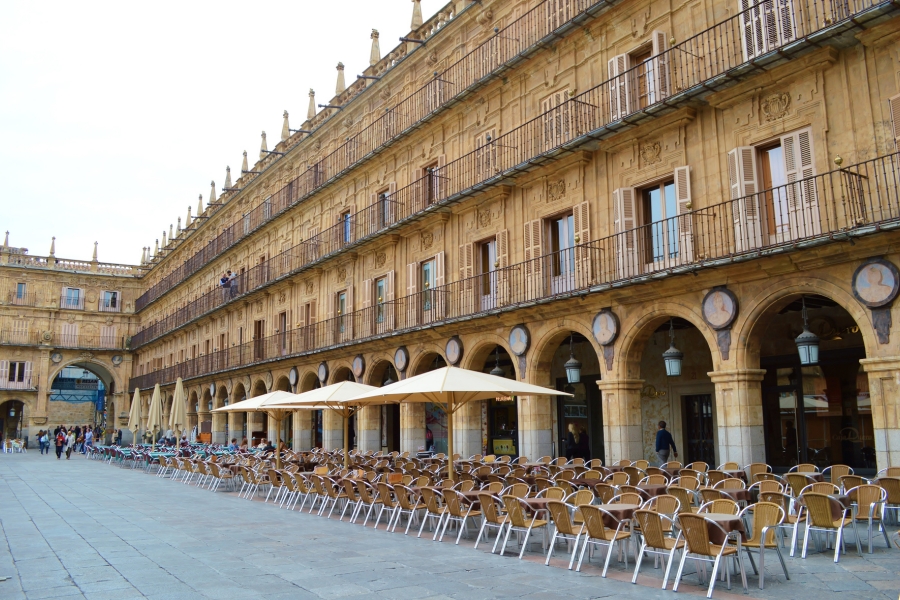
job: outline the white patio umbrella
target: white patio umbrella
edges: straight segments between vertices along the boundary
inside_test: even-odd
[[[152,443],[151,450],[155,451],[156,431],[161,430],[163,424],[162,409],[160,385],[157,383],[154,388],[151,399],[148,415],[147,429],[151,432],[152,438]]]
[[[169,428],[175,432],[176,442],[176,446],[180,446],[181,435],[187,425],[186,402],[186,397],[184,389],[183,380],[179,377],[176,382],[173,400],[173,405],[170,413]]]
[[[440,405],[447,415],[448,445],[449,464],[448,473],[451,480],[455,479],[453,464],[453,414],[463,405],[471,401],[490,399],[500,396],[573,395],[568,393],[516,381],[516,380],[451,366],[447,366],[391,384],[359,396],[354,400],[361,401],[377,398],[399,402],[430,402]]]
[[[138,439],[138,434],[141,424],[141,401],[139,389],[136,386],[129,414],[129,419],[127,428],[133,432],[133,443],[136,443]]]
[[[363,406],[375,404],[393,403],[395,401],[386,401],[380,398],[374,398],[366,400],[357,400],[356,398],[365,393],[379,388],[350,381],[343,381],[293,396],[293,398],[277,402],[275,406],[288,406],[294,409],[315,409],[326,408],[340,414],[343,419],[343,426],[344,466],[347,467],[349,463],[349,418]]]
[[[280,423],[287,413],[291,413],[296,409],[273,405],[278,401],[291,399],[297,397],[293,394],[285,391],[273,391],[226,406],[215,409],[211,412],[221,412],[225,413],[234,412],[262,412]],[[276,447],[276,468],[281,469],[280,453]]]

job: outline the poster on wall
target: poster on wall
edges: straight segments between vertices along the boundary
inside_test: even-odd
[[[447,438],[446,415],[442,408],[438,405],[433,403],[425,403],[425,417],[426,427],[431,433],[433,440],[433,447],[428,448],[428,442],[426,442],[426,450],[432,450],[437,453],[447,453]],[[426,440],[429,438],[426,432]]]

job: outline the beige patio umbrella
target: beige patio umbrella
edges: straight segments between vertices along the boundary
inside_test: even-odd
[[[291,399],[297,397],[293,394],[285,391],[274,391],[251,398],[226,406],[215,409],[211,412],[262,412],[280,423],[285,416],[297,409],[287,408],[280,406],[272,406],[278,401]],[[276,468],[281,469],[281,464],[280,453],[276,447]]]
[[[515,380],[451,366],[447,366],[391,384],[359,396],[356,400],[360,401],[378,398],[400,402],[430,402],[440,405],[448,416],[447,422],[449,463],[448,474],[451,480],[456,479],[453,467],[453,415],[460,407],[468,402],[495,398],[499,396],[573,395],[564,392],[520,382]]]
[[[176,442],[176,446],[180,446],[181,436],[187,424],[186,403],[186,398],[184,389],[183,380],[179,377],[176,381],[173,400],[173,405],[170,413],[169,428],[175,432]]]
[[[361,407],[374,404],[394,403],[394,401],[375,398],[364,400],[355,399],[364,393],[379,389],[371,386],[350,381],[343,381],[293,396],[293,398],[274,403],[279,406],[288,406],[294,409],[315,409],[326,408],[340,414],[343,419],[343,426],[344,466],[347,467],[349,463],[349,418],[358,411]]]
[[[157,383],[154,388],[151,399],[148,415],[147,429],[151,432],[152,438],[152,442],[151,451],[155,451],[156,432],[162,428],[163,422],[161,396],[160,385]]]
[[[137,432],[139,431],[141,424],[141,401],[139,388],[135,387],[134,394],[132,401],[127,428],[133,432],[133,443],[137,444],[138,437]]]

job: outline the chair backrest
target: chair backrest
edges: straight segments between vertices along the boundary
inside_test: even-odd
[[[518,498],[526,498],[531,488],[527,484],[521,483],[517,483],[508,487],[504,493],[504,495],[509,495],[514,496]]]
[[[577,491],[570,495],[565,500],[566,504],[577,507],[592,503],[594,499],[594,493],[590,490],[583,489]]]
[[[621,493],[613,498],[611,499],[610,503],[629,504],[634,504],[640,506],[643,502],[643,496],[640,494],[627,492],[625,493]]]
[[[840,494],[840,487],[829,482],[813,482],[801,489],[800,495],[809,492],[832,495]]]
[[[710,485],[714,485],[728,478],[729,476],[728,474],[722,471],[716,470],[711,470],[707,472],[707,480]]]
[[[612,532],[609,530],[604,522],[604,515],[610,520],[616,522],[616,528],[620,524],[617,518],[595,505],[586,505],[579,508],[589,536],[594,539],[609,540]]]
[[[443,496],[448,512],[455,517],[462,517],[465,515],[465,511],[462,506],[459,492],[452,489],[447,489],[443,491]]]
[[[495,482],[490,482],[484,485],[481,489],[485,491],[490,494],[498,494],[502,491],[504,487],[504,483],[497,481],[493,481]]]
[[[501,512],[502,501],[494,495],[487,493],[480,493],[478,496],[484,518],[489,522],[496,525],[500,525],[502,521]]]
[[[709,469],[709,465],[702,461],[696,461],[687,465],[685,468],[695,470],[702,473],[706,473]]]
[[[673,470],[680,470],[684,465],[679,461],[668,461],[662,465],[662,468]]]
[[[345,478],[342,482],[348,497],[352,501],[358,499],[365,504],[374,504],[374,499],[372,495],[372,484],[365,480],[358,480],[354,481]]]
[[[597,483],[593,485],[594,495],[603,503],[608,503],[616,495],[617,491],[615,487],[606,483]]]
[[[558,531],[563,534],[570,535],[575,535],[574,528],[570,517],[568,504],[560,501],[553,500],[546,503],[551,517]]]
[[[739,512],[739,508],[736,502],[730,499],[720,498],[703,503],[698,512],[701,513],[709,513],[730,514],[737,515]]]
[[[750,481],[755,483],[757,474],[769,473],[771,472],[771,468],[768,464],[764,463],[752,463],[748,465],[747,470],[749,471]]]
[[[723,480],[714,486],[718,489],[731,490],[740,490],[746,488],[746,484],[742,479],[734,478],[729,477]]]
[[[846,465],[841,464],[837,464],[829,467],[824,470],[830,472],[830,478],[833,483],[839,483],[842,476],[853,474],[852,468]]]
[[[413,492],[409,487],[401,484],[394,485],[394,494],[402,510],[413,510],[418,504],[418,495]]]
[[[667,494],[674,496],[680,501],[680,512],[690,512],[694,501],[693,491],[679,486],[671,485],[667,488]]]
[[[539,458],[538,458],[536,462],[546,464],[550,464],[552,460],[553,459],[549,456],[543,456]]]
[[[688,552],[704,556],[714,556],[714,548],[710,545],[709,534],[706,521],[702,515],[685,512],[679,514],[678,519],[687,547]]]
[[[856,475],[843,475],[838,479],[838,483],[842,490],[848,490],[857,486],[866,484],[867,482],[863,477]],[[831,481],[835,481],[834,477]]]
[[[700,485],[699,479],[696,477],[688,475],[683,475],[685,476],[680,476],[677,480],[677,484],[681,487],[695,491],[699,489]]]
[[[424,487],[430,485],[431,481],[430,476],[422,475],[417,478],[414,485],[417,487]]]
[[[603,463],[601,459],[597,458],[593,459],[592,459],[586,463],[586,466],[591,469],[598,469],[603,467]]]
[[[566,464],[570,466],[575,466],[579,467],[584,466],[585,462],[583,458],[573,458],[567,463]]]
[[[629,477],[628,483],[632,485],[636,485],[646,474],[643,470],[637,467],[631,466],[627,466],[622,469]]]
[[[724,471],[735,471],[740,469],[740,465],[736,462],[731,461],[721,464],[718,469]]]
[[[680,512],[681,502],[676,496],[668,494],[664,494],[651,498],[641,507],[646,510],[650,510],[668,515],[673,516]]]
[[[466,481],[461,481],[460,483],[456,484],[455,488],[462,492],[466,492],[470,491],[474,489],[475,483],[473,480],[468,480]]]
[[[622,485],[618,487],[620,493],[632,493],[637,494],[643,497],[641,490],[635,485]]]
[[[810,522],[813,526],[825,528],[834,529],[834,520],[832,512],[832,505],[838,501],[829,495],[812,492],[808,492],[803,495],[803,501],[806,505]]]
[[[753,505],[747,507],[741,514],[748,512],[752,512],[753,516],[753,531],[750,539],[758,541],[767,546],[774,546],[775,542],[775,534],[777,526],[783,522],[785,517],[785,509],[778,503],[761,501]],[[762,541],[762,532],[764,528],[769,528],[766,534],[766,539]]]
[[[668,485],[668,478],[663,474],[650,474],[645,478],[647,484],[652,485]]]
[[[496,455],[492,454],[488,454],[490,455],[487,455],[482,458],[482,462],[486,464],[493,463],[496,459]]]
[[[527,518],[520,499],[514,496],[504,494],[503,499],[504,506],[511,523],[515,527],[527,527],[528,525]]]
[[[615,465],[621,467],[630,466],[632,465],[632,461],[628,459],[621,459],[615,463]]]
[[[650,464],[648,460],[642,459],[641,459],[633,461],[633,465],[637,468],[645,471],[649,466]]]
[[[634,518],[638,523],[645,542],[649,547],[657,549],[668,550],[666,546],[665,535],[666,529],[663,519],[663,515],[656,511],[640,509],[634,512]]]
[[[776,481],[770,480],[761,481],[754,484],[750,487],[755,487],[760,493],[767,492],[775,492],[782,493],[784,489],[781,483]]]
[[[801,473],[787,473],[785,476],[790,486],[793,493],[797,495],[810,483],[810,479]]]
[[[815,464],[809,463],[800,463],[795,467],[796,472],[802,473],[809,472],[818,472],[818,468]]]
[[[557,480],[569,480],[575,477],[575,471],[572,469],[561,469],[557,474],[555,478]]]
[[[629,480],[629,475],[624,472],[613,472],[606,480],[606,482],[616,486],[627,484]]]
[[[559,487],[550,487],[546,488],[540,492],[541,497],[556,500],[564,500],[566,496],[566,491]]]
[[[545,477],[539,477],[535,476],[535,486],[538,490],[542,490],[555,485],[553,481]]]
[[[882,477],[877,480],[877,483],[887,492],[887,503],[893,505],[900,505],[900,478],[896,477]]]
[[[434,514],[441,514],[441,506],[440,497],[436,491],[430,488],[426,487],[421,489],[422,498],[428,512]]]
[[[581,478],[586,479],[595,479],[599,481],[601,478],[601,474],[599,471],[590,469],[586,471],[581,474]]]
[[[720,490],[713,488],[701,488],[699,492],[701,498],[704,503],[713,501],[714,500],[721,499],[727,497]]]
[[[868,518],[871,506],[875,503],[876,507],[872,516],[875,518],[880,518],[881,512],[887,497],[887,493],[881,486],[869,484],[864,484],[848,490],[848,495],[852,497],[856,500],[858,506],[857,515],[861,518]]]

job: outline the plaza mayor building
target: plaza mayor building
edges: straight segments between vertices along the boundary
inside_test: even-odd
[[[900,4],[886,0],[702,0],[677,4],[650,0],[454,0],[426,20],[415,0],[410,32],[388,53],[373,29],[370,66],[358,77],[338,63],[336,94],[323,105],[311,89],[305,122],[285,113],[282,131],[245,159],[132,266],[60,259],[4,244],[0,258],[0,421],[4,436],[33,436],[40,428],[104,420],[106,431],[125,427],[136,387],[146,419],[152,388],[161,385],[168,414],[177,377],[185,380],[190,421],[203,441],[282,439],[297,448],[342,446],[343,421],[330,411],[299,411],[280,423],[260,413],[214,414],[210,410],[273,390],[300,391],[349,379],[377,386],[450,364],[570,392],[573,396],[500,398],[467,404],[453,415],[454,447],[458,453],[560,456],[570,424],[587,434],[593,459],[654,459],[657,422],[667,421],[683,461],[769,463],[778,470],[803,462],[850,465],[861,474],[900,464],[900,329],[893,331],[894,302],[900,287]],[[446,451],[447,415],[431,404],[364,407],[351,421],[350,445],[364,451]],[[92,384],[105,390],[102,407],[65,393]]]

